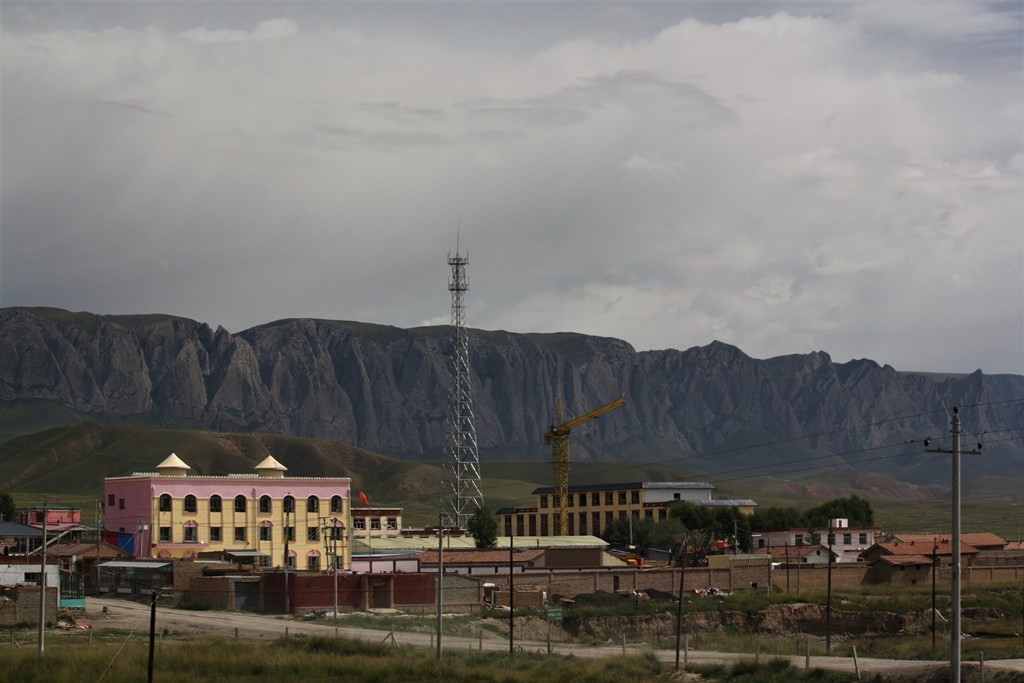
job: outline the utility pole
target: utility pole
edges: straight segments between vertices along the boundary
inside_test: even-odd
[[[509,579],[508,583],[509,589],[509,652],[510,662],[514,655],[514,554],[514,536],[509,536]]]
[[[159,591],[154,588],[151,595],[150,618],[149,649],[148,654],[147,683],[153,683],[154,667],[155,639],[156,621],[156,610]]]
[[[289,579],[288,573],[289,565],[289,513],[285,509],[284,545],[284,581],[285,593],[284,598],[285,610],[285,614],[290,614]]]
[[[832,599],[832,574],[834,534],[833,529],[833,520],[829,518],[827,539],[828,545],[827,595],[826,614],[826,653],[831,655],[831,641],[832,629],[831,625],[832,619],[832,611],[831,607]]]
[[[936,584],[937,562],[937,538],[933,538],[932,568],[932,592],[931,596],[932,600],[931,628],[932,646],[932,656],[935,657],[936,647]]]
[[[42,543],[41,551],[40,586],[39,621],[38,626],[38,653],[40,657],[44,654],[45,646],[45,619],[46,613],[45,606],[46,584],[47,531],[48,511],[48,507],[44,503],[43,510]]]
[[[443,517],[443,505],[439,506],[438,525],[438,567],[437,590],[437,646],[436,657],[439,662],[442,658],[442,640],[443,622],[442,618],[443,584],[443,574],[444,570],[443,559],[443,538],[444,534]]]
[[[683,598],[685,586],[685,578],[686,556],[687,541],[685,531],[680,544],[681,545],[680,584],[677,606],[676,625],[675,670],[678,671],[680,666],[680,648],[682,627]]]
[[[951,449],[929,448],[930,439],[925,439],[925,448],[926,452],[951,454],[951,478],[952,482],[951,499],[952,514],[951,565],[950,666],[950,683],[960,683],[961,677],[960,667],[961,663],[961,471],[960,465],[962,428],[958,407],[954,407],[951,425],[952,445]],[[976,448],[967,452],[971,454],[980,454],[982,445],[979,443]]]
[[[338,554],[338,542],[340,536],[337,517],[333,518],[330,521],[324,516],[321,520],[321,527],[325,549],[325,554],[330,561],[331,565],[331,571],[333,575],[333,606],[335,625],[337,629],[338,609],[338,581],[337,577],[338,569],[337,552]]]

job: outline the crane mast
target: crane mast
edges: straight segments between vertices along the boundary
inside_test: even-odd
[[[569,460],[569,436],[572,429],[591,420],[595,419],[624,405],[626,400],[621,395],[618,399],[595,409],[579,417],[564,421],[564,407],[561,399],[556,399],[553,424],[544,436],[544,441],[552,445],[552,465],[556,474],[558,485],[558,492],[555,504],[558,522],[554,535],[568,535],[568,511],[567,507]]]

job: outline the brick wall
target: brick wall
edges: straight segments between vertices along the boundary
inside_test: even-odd
[[[913,584],[930,583],[931,579],[930,566],[917,571],[909,567],[902,572],[896,568],[892,568],[890,572],[876,571],[861,563],[853,564],[837,563],[832,566],[832,587],[853,587],[871,583]],[[962,583],[1011,582],[1024,580],[1024,566],[1004,566],[972,567],[962,566]],[[796,592],[798,584],[801,588],[826,588],[828,583],[828,565],[802,565],[798,576],[795,566],[788,570],[790,592]],[[787,581],[787,569],[778,568],[772,571],[772,590],[786,591]],[[951,569],[947,566],[938,568],[936,579],[938,583],[948,585],[951,580]]]
[[[549,598],[559,596],[566,597],[597,592],[626,593],[651,589],[674,594],[678,591],[680,580],[680,570],[676,568],[663,569],[560,572],[529,572],[516,575],[514,582],[518,605],[520,591],[546,592]],[[755,583],[759,587],[767,587],[770,566],[767,561],[755,560],[740,564],[739,560],[732,569],[687,568],[685,572],[685,589],[689,591],[712,587],[724,589],[751,588]],[[486,577],[488,582],[495,583],[504,593],[504,597],[495,596],[498,603],[507,605],[508,575]]]
[[[0,600],[0,626],[11,626],[17,624],[29,624],[38,626],[39,621],[40,593],[40,588],[35,586],[18,586],[3,590],[2,595],[7,600]],[[45,598],[45,623],[55,623],[58,606],[58,591],[56,587],[47,587]]]
[[[786,591],[787,585],[787,572],[788,578],[789,592],[796,592],[798,588],[826,588],[828,584],[828,563],[818,565],[800,565],[799,572],[794,564],[788,570],[784,567],[777,568],[772,571],[772,590]],[[853,564],[835,563],[832,567],[832,587],[850,587],[859,586],[866,583],[868,567],[860,563]]]
[[[177,591],[184,591],[189,590],[193,579],[204,576],[204,568],[211,565],[190,560],[172,559],[173,571],[173,588]],[[229,564],[227,566],[234,566]]]
[[[1024,566],[1024,551],[1016,550],[987,550],[979,553],[972,566],[978,567],[999,566]]]
[[[235,609],[233,598],[233,587],[229,581],[222,577],[208,577],[196,576],[191,579],[186,597],[188,604],[209,609],[222,610],[231,610]],[[177,586],[178,582],[176,575],[175,583]]]
[[[965,568],[963,571],[963,581],[966,583],[999,582],[1018,582],[1024,578],[1024,566],[1001,566],[997,567],[977,567]]]

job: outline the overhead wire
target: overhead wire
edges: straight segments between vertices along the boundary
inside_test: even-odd
[[[640,463],[645,466],[664,465],[676,465],[690,461],[705,462],[709,459],[746,451],[769,448],[790,443],[848,432],[857,431],[895,422],[908,420],[941,412],[949,412],[949,408],[944,407],[917,413],[898,416],[820,432],[759,443],[702,453],[696,453],[660,460],[622,463],[588,472],[589,476],[598,476],[619,471],[635,469]],[[743,468],[743,470],[771,469],[781,464],[794,464],[838,457],[903,445],[902,443],[876,447],[864,450],[814,455],[781,462]],[[1023,398],[994,401],[981,404],[971,404],[967,407],[1024,401]],[[491,492],[517,487],[514,483],[487,488]],[[728,474],[735,470],[728,470],[720,473],[708,472],[704,476],[717,477],[717,474]],[[1024,427],[1014,427],[1003,430],[998,430],[988,433],[999,433],[1005,431],[1013,431]],[[931,437],[932,441],[943,441],[944,437]],[[774,474],[789,473],[796,470],[783,470]],[[916,443],[915,439],[905,443]]]

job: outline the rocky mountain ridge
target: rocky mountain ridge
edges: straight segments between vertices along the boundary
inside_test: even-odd
[[[951,406],[961,405],[966,439],[984,440],[986,457],[969,474],[1021,475],[1024,470],[1024,376],[973,374],[940,378],[898,371],[866,359],[837,364],[824,352],[757,360],[720,341],[692,349],[637,352],[625,341],[570,333],[536,334],[470,330],[470,355],[476,429],[482,456],[541,459],[549,456],[541,437],[554,415],[556,397],[564,400],[567,415],[580,415],[625,393],[627,405],[577,429],[572,436],[572,459],[671,460],[688,469],[737,477],[776,473],[799,478],[821,470],[853,466],[928,485],[948,480],[947,457],[925,454],[920,444],[903,441],[948,437]],[[404,329],[364,323],[310,319],[282,320],[235,333],[187,319],[168,316],[105,316],[50,309],[0,308],[0,400],[9,407],[42,404],[63,406],[84,418],[200,427],[222,431],[257,431],[333,439],[376,452],[403,457],[437,458],[445,448],[450,327]]]

